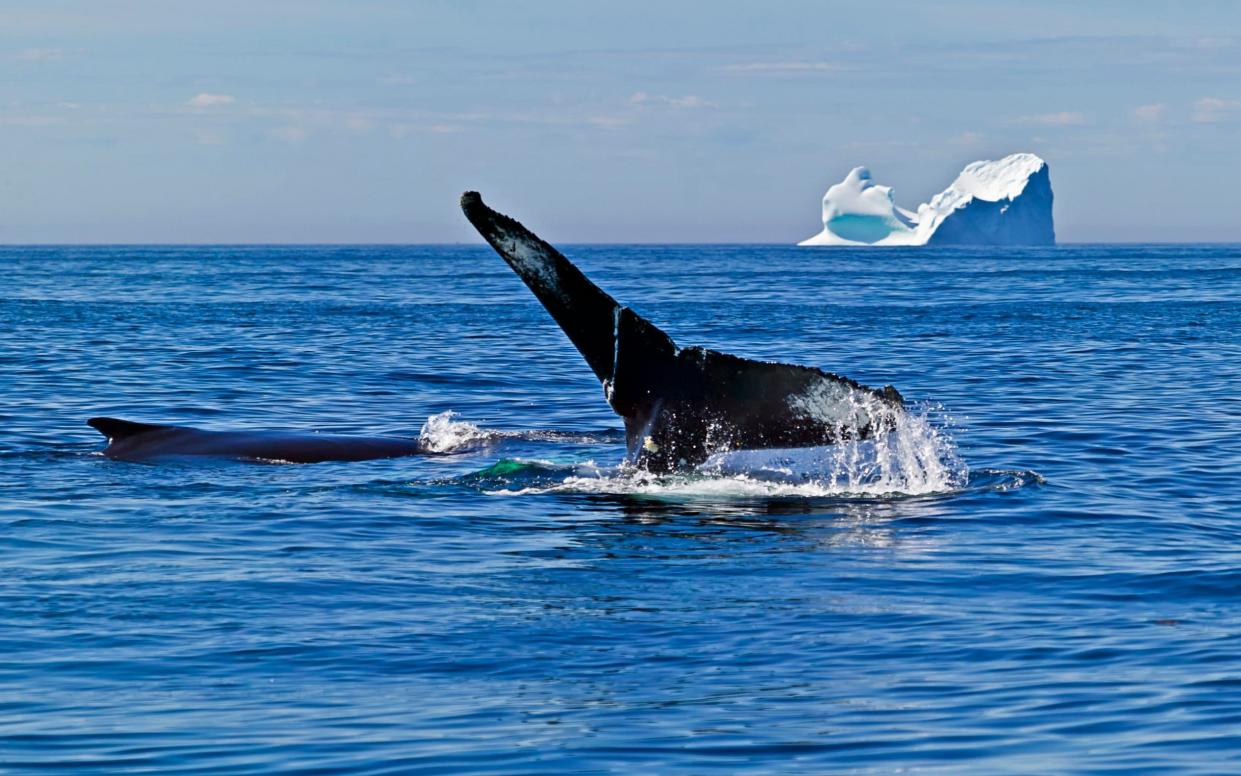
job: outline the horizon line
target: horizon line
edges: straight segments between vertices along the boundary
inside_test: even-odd
[[[1128,241],[1068,241],[1045,245],[937,245],[880,246],[861,244],[855,245],[801,246],[796,242],[752,241],[560,241],[556,245],[573,246],[759,246],[802,247],[814,249],[867,248],[887,249],[990,248],[1047,248],[1101,245],[1125,245],[1129,246],[1148,245],[1241,245],[1241,239],[1218,241],[1152,241],[1148,240]],[[334,241],[316,242],[276,241],[242,242],[171,242],[139,241],[104,242],[0,242],[0,249],[22,248],[103,247],[440,247],[489,246],[484,240],[472,241],[438,241],[416,242],[392,241],[358,242]]]

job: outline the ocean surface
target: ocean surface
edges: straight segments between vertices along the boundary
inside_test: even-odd
[[[1229,773],[1241,768],[1241,245],[1062,246],[1050,249],[798,249],[780,246],[566,246],[565,251],[601,286],[687,344],[821,367],[875,386],[895,384],[915,409],[920,467],[900,474],[709,472],[654,478],[624,469],[623,431],[587,366],[539,304],[490,248],[474,245],[391,247],[0,247],[0,644],[0,772],[579,773]],[[105,440],[83,423],[94,414],[222,429],[271,429],[421,436],[443,456],[304,465],[214,460],[121,463],[99,456]]]

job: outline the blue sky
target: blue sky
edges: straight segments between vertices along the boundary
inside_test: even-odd
[[[468,187],[557,241],[796,241],[817,232],[821,192],[859,163],[869,165],[877,182],[894,186],[899,204],[912,208],[946,186],[966,162],[1026,149],[1050,162],[1061,241],[1239,241],[1236,195],[1241,165],[1241,2],[643,2],[399,2],[389,1],[0,2],[0,242],[451,242],[477,239],[457,211],[457,195]]]

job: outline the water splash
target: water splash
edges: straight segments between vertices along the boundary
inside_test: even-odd
[[[940,407],[927,405],[914,412],[895,413],[892,417],[893,430],[874,438],[818,447],[732,451],[715,454],[697,468],[700,473],[721,476],[742,477],[770,482],[811,486],[832,494],[877,495],[925,495],[960,490],[969,480],[969,471],[946,427],[948,421]],[[932,413],[940,415],[938,424],[932,422]]]
[[[460,419],[459,413],[450,410],[428,416],[420,432],[419,442],[428,453],[445,454],[470,451],[486,445],[505,440],[570,444],[607,444],[624,442],[623,432],[612,430],[589,432],[566,431],[546,429],[518,430],[505,430],[484,428],[474,423]]]
[[[452,481],[492,496],[516,496],[566,494],[639,497],[659,501],[723,504],[780,499],[843,501],[864,501],[956,496],[971,493],[1004,492],[1045,482],[1036,472],[983,469],[968,474],[965,479],[944,490],[931,490],[914,493],[883,489],[880,485],[851,489],[838,483],[810,480],[795,482],[756,477],[750,474],[716,475],[694,472],[658,476],[629,466],[601,467],[592,462],[581,464],[559,464],[543,460],[504,459],[487,468]]]
[[[449,410],[428,417],[419,434],[419,443],[427,452],[443,454],[457,452],[484,444],[492,438],[492,433],[484,430],[471,422],[455,419],[460,416],[455,411]]]
[[[539,460],[504,459],[482,471],[461,478],[460,482],[495,496],[563,492],[703,498],[744,498],[901,497],[949,494],[970,488],[970,472],[948,431],[951,421],[937,405],[927,405],[894,416],[892,430],[876,438],[818,447],[728,451],[715,454],[693,471],[656,475],[628,464],[601,467],[593,462],[568,464]],[[565,432],[487,430],[461,420],[451,411],[429,417],[420,439],[433,452],[452,452],[506,438],[566,441],[565,436],[577,436],[586,442],[616,442],[615,435],[570,435]]]

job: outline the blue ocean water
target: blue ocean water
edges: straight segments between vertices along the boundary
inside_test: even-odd
[[[1241,761],[1241,246],[1098,246],[1033,249],[802,250],[775,246],[571,246],[565,250],[598,283],[685,343],[826,368],[873,385],[896,384],[951,454],[955,485],[892,483],[860,494],[822,483],[782,483],[730,474],[646,479],[618,470],[624,437],[584,362],[517,278],[485,247],[2,247],[0,303],[0,771],[523,773],[1030,772],[1221,773]],[[257,428],[418,435],[426,429],[451,455],[371,462],[286,465],[218,461],[124,464],[98,456],[104,440],[83,423],[95,414],[223,429]]]

